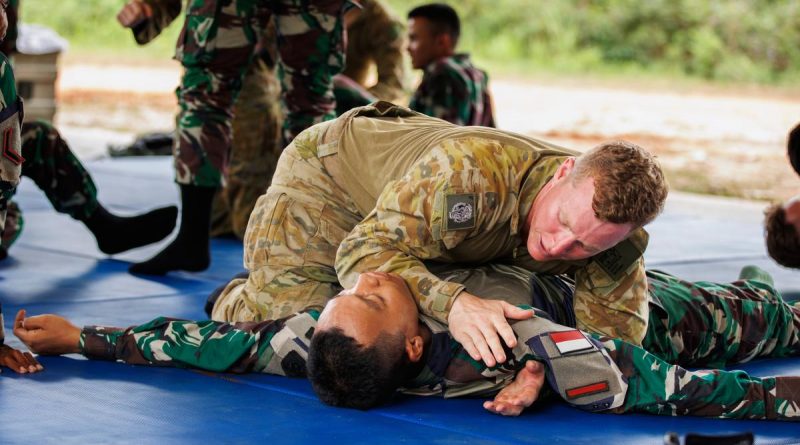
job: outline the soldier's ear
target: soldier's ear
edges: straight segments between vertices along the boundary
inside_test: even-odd
[[[575,157],[570,156],[566,159],[561,164],[554,175],[554,179],[558,180],[563,178],[567,176],[571,173],[574,168],[575,162]]]
[[[409,339],[406,339],[405,346],[405,350],[407,355],[409,359],[412,363],[418,362],[422,357],[424,350],[424,339],[420,336],[415,336]]]

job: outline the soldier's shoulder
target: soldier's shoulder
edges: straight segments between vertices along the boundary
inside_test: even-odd
[[[15,80],[13,70],[10,62],[4,54],[0,53],[0,94],[2,94],[0,100],[4,108],[10,103],[13,103],[17,97],[17,93]]]
[[[592,257],[588,265],[589,269],[594,271],[594,275],[602,276],[605,278],[597,281],[605,281],[614,282],[622,278],[642,258],[646,248],[649,236],[644,229],[638,229],[629,237],[611,248]]]
[[[455,84],[465,84],[468,80],[464,70],[451,56],[434,61],[425,69],[424,82],[432,85]]]

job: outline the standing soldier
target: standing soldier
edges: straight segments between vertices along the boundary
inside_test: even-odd
[[[455,50],[460,34],[460,21],[454,9],[444,4],[430,4],[417,7],[408,13],[409,41],[408,50],[414,68],[423,70],[423,78],[412,98],[409,107],[413,110],[460,125],[495,126],[491,98],[488,91],[488,77],[486,73],[472,65],[468,54],[456,54]]]
[[[192,0],[188,6],[184,25],[176,50],[176,59],[183,63],[184,73],[177,94],[180,107],[175,155],[176,179],[181,189],[182,210],[180,230],[175,240],[154,258],[131,266],[132,273],[163,274],[172,270],[200,271],[209,266],[209,231],[212,201],[227,166],[232,134],[231,125],[234,99],[241,89],[244,72],[257,50],[257,43],[273,18],[277,30],[279,59],[278,71],[286,113],[283,129],[284,141],[291,141],[297,133],[310,125],[333,117],[335,102],[332,91],[332,77],[341,70],[344,61],[342,20],[343,0],[282,0],[268,1],[222,0],[210,1]]]
[[[405,82],[407,75],[403,58],[403,51],[405,43],[404,26],[379,0],[359,0],[362,9],[352,8],[344,17],[347,34],[346,63],[343,72],[334,78],[334,90],[337,106],[337,116],[355,107],[366,105],[377,100],[399,103],[405,100]],[[377,75],[376,84],[367,86],[374,66]]]
[[[211,236],[233,234],[239,238],[243,237],[250,214],[259,196],[266,190],[283,146],[280,131],[283,119],[279,101],[280,87],[275,71],[277,55],[275,26],[271,23],[260,39],[256,48],[256,55],[248,67],[242,82],[242,88],[235,102],[232,123],[232,151],[223,186],[216,195],[212,207]],[[120,24],[131,29],[136,42],[143,45],[153,40],[180,14],[182,0],[132,0],[121,9],[117,17]]]
[[[10,200],[20,179],[21,165],[24,160],[20,153],[20,127],[23,117],[22,101],[17,94],[15,80],[10,63],[4,53],[0,53],[0,132],[2,132],[2,154],[0,158],[0,233],[4,233],[7,207]],[[4,344],[4,322],[2,312],[2,305],[0,305],[0,367],[5,366],[19,373],[38,372],[44,368],[34,359],[30,353],[24,353]],[[15,23],[16,17],[17,2],[10,6],[8,0],[0,0],[0,40],[5,39],[9,26],[9,18]],[[14,43],[2,45],[4,51],[14,48]],[[15,37],[16,27],[12,26],[12,32]],[[5,248],[0,237],[0,248]],[[11,6],[11,13],[7,15],[7,11]]]
[[[170,234],[174,227],[178,209],[174,206],[157,209],[145,214],[129,217],[120,217],[111,213],[98,202],[97,189],[90,175],[70,149],[57,130],[50,123],[40,120],[22,123],[21,130],[17,129],[18,145],[3,154],[4,161],[19,162],[19,175],[31,178],[43,192],[56,210],[84,223],[93,234],[101,251],[107,254],[113,254],[156,242]],[[20,235],[24,226],[24,219],[20,209],[11,199],[16,188],[1,187],[5,196],[1,207],[5,215],[5,226],[0,225],[0,259],[7,257],[7,250]],[[16,2],[8,9],[15,12],[9,16],[9,36],[3,47],[13,52],[17,46],[11,39],[16,37],[18,11]]]

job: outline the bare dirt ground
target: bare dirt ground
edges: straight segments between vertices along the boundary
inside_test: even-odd
[[[499,127],[545,139],[583,151],[607,139],[627,139],[646,147],[660,158],[673,189],[754,199],[775,200],[784,199],[800,192],[800,181],[788,165],[785,142],[787,131],[800,120],[800,94],[789,94],[776,89],[739,89],[708,86],[692,88],[615,82],[598,84],[579,80],[543,79],[526,80],[494,78],[490,86],[494,96]],[[94,65],[75,61],[62,64],[58,85],[59,110],[55,121],[69,139],[125,143],[136,133],[173,128],[175,106],[174,92],[181,69],[174,63],[145,66]],[[104,143],[84,143],[76,147],[83,158],[104,156]]]

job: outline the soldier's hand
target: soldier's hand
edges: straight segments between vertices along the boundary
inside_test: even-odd
[[[506,318],[521,320],[533,317],[533,311],[520,309],[504,301],[496,300],[486,300],[465,292],[461,292],[454,302],[448,317],[448,322],[451,334],[475,360],[483,360],[487,366],[491,367],[498,363],[506,362],[506,358],[501,339],[512,349],[516,345],[516,337]]]
[[[144,21],[152,17],[153,13],[152,9],[150,5],[140,0],[132,0],[124,5],[118,14],[117,17],[118,22],[124,27],[128,28],[132,28],[138,25]]]
[[[5,366],[21,374],[38,372],[44,369],[40,363],[28,352],[22,352],[4,344],[0,346],[0,367]]]
[[[492,401],[486,401],[483,405],[485,409],[493,413],[508,416],[518,416],[526,408],[531,406],[538,398],[545,379],[544,364],[531,360],[526,363],[524,368],[519,371],[513,382],[501,390]]]
[[[35,353],[46,355],[56,355],[80,352],[79,345],[81,329],[71,323],[63,317],[48,314],[29,317],[25,317],[25,310],[21,310],[17,313],[14,323],[13,333]]]

